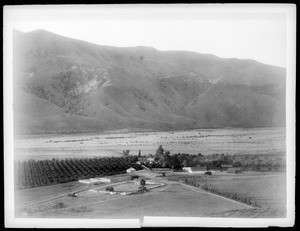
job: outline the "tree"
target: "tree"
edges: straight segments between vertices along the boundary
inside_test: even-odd
[[[162,147],[162,145],[160,145],[156,151],[155,158],[159,164],[160,165],[163,167],[166,167],[171,165],[171,158],[170,153],[169,151],[165,151]]]
[[[138,157],[141,157],[141,150],[139,150],[138,155]]]
[[[174,154],[176,155],[171,156],[171,161],[170,166],[171,164],[172,169],[177,169],[182,167],[182,164],[178,156],[178,154]]]
[[[238,161],[237,161],[233,163],[233,167],[242,167],[242,163]]]
[[[130,150],[123,150],[123,157],[125,157],[129,156],[129,154]]]
[[[163,150],[162,145],[159,145],[158,149],[156,151],[156,156],[159,156],[164,154],[164,148]]]

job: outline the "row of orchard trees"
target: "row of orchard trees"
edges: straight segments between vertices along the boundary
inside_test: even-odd
[[[136,161],[136,158],[132,156],[125,157],[127,158],[121,157],[87,158],[82,159],[77,159],[73,158],[69,159],[63,159],[59,160],[55,159],[49,160],[43,160],[35,161],[37,160],[17,161],[15,163],[15,184],[16,188],[20,189],[36,187],[60,183],[64,183],[81,179],[85,178],[98,177],[109,175],[124,173],[128,167],[130,167],[133,162]]]

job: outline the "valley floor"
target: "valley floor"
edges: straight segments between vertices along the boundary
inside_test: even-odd
[[[204,155],[216,153],[233,154],[249,154],[278,155],[285,154],[285,139],[286,137],[285,128],[252,128],[250,129],[237,128],[233,129],[201,129],[186,131],[154,132],[119,133],[93,134],[65,134],[25,135],[14,140],[14,160],[34,159],[39,160],[39,159],[92,157],[115,156],[121,156],[123,150],[130,150],[130,155],[137,155],[140,149],[142,155],[154,154],[158,146],[162,145],[164,149],[174,153],[181,153],[196,154],[200,153]]]

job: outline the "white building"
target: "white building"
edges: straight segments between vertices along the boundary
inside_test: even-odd
[[[111,182],[111,179],[105,178],[90,178],[91,181],[96,182]]]
[[[99,182],[109,182],[107,183],[111,182],[111,179],[105,178],[89,178],[91,179],[87,179],[79,180],[79,183],[88,184]]]
[[[131,167],[132,168],[127,169],[126,171],[127,173],[131,173],[137,171],[135,169]]]
[[[189,172],[189,173],[193,173],[204,174],[207,170],[206,166],[202,167],[183,167],[183,170]]]
[[[90,184],[94,182],[89,179],[82,179],[84,180],[79,180],[79,183],[88,184]]]

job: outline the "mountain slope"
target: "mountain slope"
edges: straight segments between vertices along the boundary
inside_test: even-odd
[[[243,127],[268,126],[284,126],[285,122],[284,103],[285,81],[285,69],[262,64],[252,60],[222,59],[215,56],[183,51],[159,51],[150,47],[139,47],[123,48],[103,46],[61,36],[41,29],[30,33],[14,32],[14,88],[16,105],[15,109],[16,121],[26,118],[23,122],[15,122],[20,131],[38,132],[74,132],[129,128],[172,129],[186,129],[206,127],[218,127],[239,126]],[[17,103],[26,99],[26,107],[22,107],[22,103]]]

